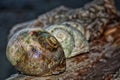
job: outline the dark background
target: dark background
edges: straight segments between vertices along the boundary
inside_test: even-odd
[[[85,4],[93,0],[0,0],[0,80],[4,80],[10,76],[12,74],[16,73],[17,71],[12,66],[7,59],[5,53],[6,53],[7,37],[9,33],[9,31],[15,24],[31,20],[37,18],[39,15],[51,10],[61,5],[64,5],[68,7],[76,8],[81,7]],[[120,0],[115,0],[116,2],[117,9],[120,10]]]

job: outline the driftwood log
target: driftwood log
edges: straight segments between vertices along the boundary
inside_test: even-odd
[[[62,6],[62,7],[52,10],[52,11],[45,14],[39,16],[38,19],[20,24],[17,25],[13,27],[13,28],[10,32],[9,38],[16,32],[20,30],[25,28],[38,27],[43,27],[51,25],[56,23],[60,23],[66,21],[77,21],[79,20],[83,27],[86,29],[90,30],[92,35],[91,34],[90,43],[90,50],[88,53],[77,56],[66,60],[66,71],[63,73],[62,74],[45,77],[40,77],[30,76],[18,73],[17,73],[13,75],[9,78],[6,80],[120,80],[120,18],[119,14],[116,9],[114,5],[114,0],[94,0],[94,1],[86,5],[82,8],[74,9],[70,9]]]

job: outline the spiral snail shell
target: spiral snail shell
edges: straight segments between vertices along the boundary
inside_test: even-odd
[[[79,27],[78,29],[74,27],[76,26],[72,25],[74,26],[71,25],[73,24],[75,23],[70,23],[72,24],[70,25],[68,25],[69,23],[70,22],[66,23],[68,22],[60,24],[52,25],[50,26],[45,28],[45,30],[49,32],[54,36],[55,36],[55,37],[61,44],[65,53],[65,57],[68,58],[75,56],[79,54],[84,53],[89,51],[89,45],[87,40],[84,36],[85,33],[83,28],[78,26]]]
[[[11,38],[8,43],[7,49],[7,53],[6,53],[9,60],[17,69],[25,74],[39,76],[45,76],[54,74],[58,74],[62,72],[64,72],[65,68],[66,68],[66,64],[64,52],[60,44],[56,39],[56,38],[47,32],[39,28],[40,29],[36,28],[30,29],[24,29],[18,32],[12,37]]]

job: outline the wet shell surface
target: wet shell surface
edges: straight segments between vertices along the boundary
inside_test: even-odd
[[[55,37],[48,33],[49,32],[44,31],[41,29],[32,28],[30,29],[24,29],[18,32],[10,39],[8,43],[7,50],[6,54],[9,60],[12,64],[13,65],[21,72],[28,75],[41,76],[46,76],[54,74],[58,74],[65,71],[66,65],[65,57],[64,52],[60,44]]]
[[[54,36],[55,36],[55,37],[61,44],[65,53],[65,57],[68,58],[70,58],[79,54],[84,53],[89,51],[89,45],[87,39],[85,38],[83,28],[79,28],[79,30],[73,25],[72,27],[72,24],[68,25],[67,23],[62,23],[64,24],[52,25],[50,26],[45,28],[45,30],[49,32]],[[81,29],[82,31],[82,32],[80,31]]]

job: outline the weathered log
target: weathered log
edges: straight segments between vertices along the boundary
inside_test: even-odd
[[[119,77],[120,71],[118,71],[120,67],[120,18],[116,9],[114,5],[114,1],[112,0],[96,0],[88,4],[82,8],[75,9],[71,9],[63,7],[58,8],[52,11],[42,15],[37,19],[36,20],[25,23],[20,24],[16,26],[14,26],[10,33],[10,37],[16,32],[20,30],[25,28],[38,27],[45,27],[56,23],[60,23],[66,21],[77,21],[81,23],[83,27],[90,30],[92,34],[91,36],[90,45],[90,50],[88,53],[79,55],[77,56],[66,60],[66,70],[65,72],[58,75],[56,75],[45,77],[40,77],[30,76],[22,74],[17,73],[6,80],[113,80],[119,80]]]

